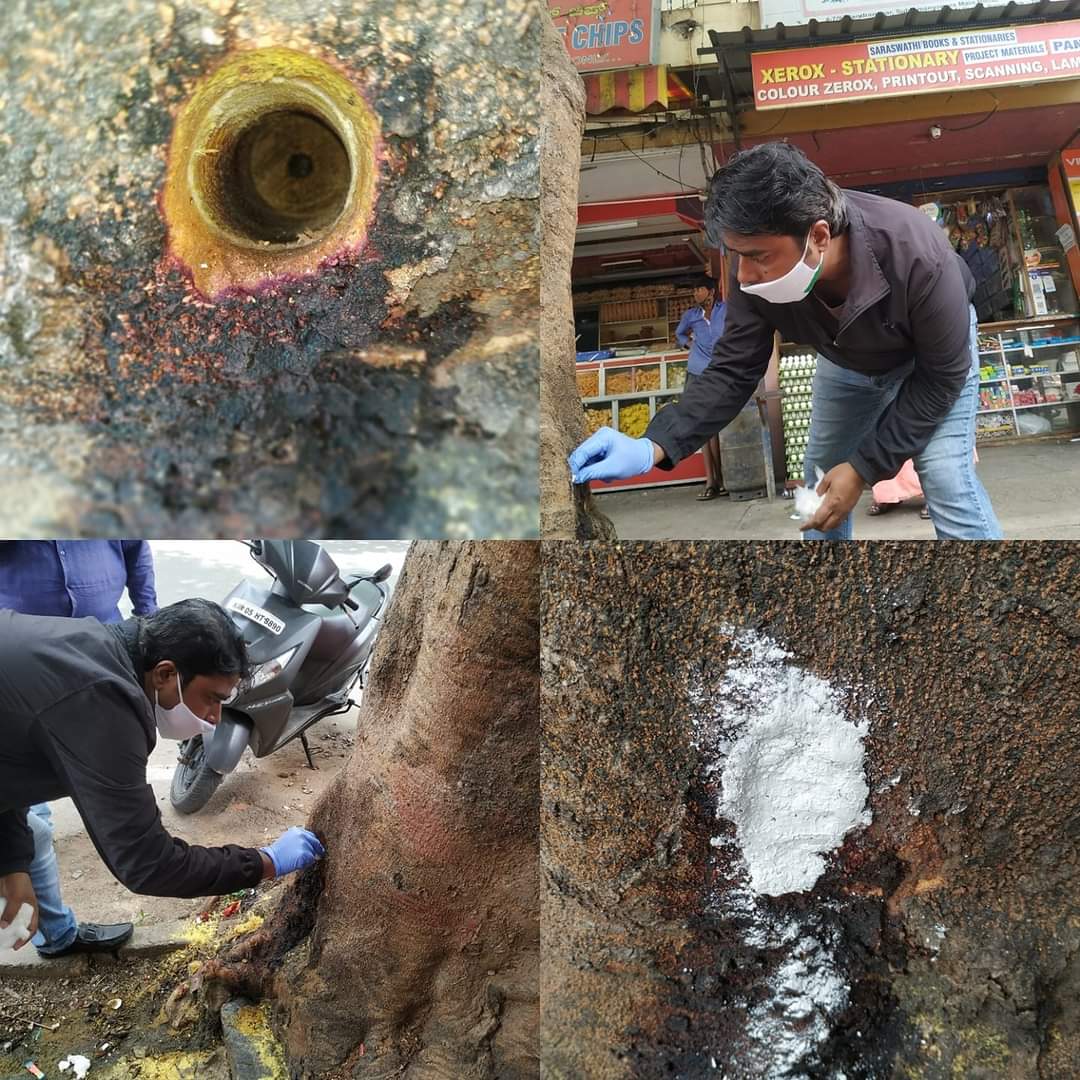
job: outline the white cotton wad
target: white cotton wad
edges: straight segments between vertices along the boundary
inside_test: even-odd
[[[0,929],[0,948],[12,948],[20,942],[28,940],[31,936],[29,928],[33,915],[33,908],[28,904],[24,903],[20,907],[14,919],[8,927]]]
[[[729,692],[738,688],[744,718],[723,762],[720,814],[733,821],[754,892],[773,896],[811,889],[825,868],[826,856],[840,846],[846,833],[871,821],[866,805],[869,791],[864,775],[864,739],[869,725],[846,719],[836,690],[826,681],[758,647],[742,666],[734,659],[725,679]]]
[[[805,522],[811,519],[824,501],[824,496],[817,494],[816,487],[825,476],[820,467],[815,467],[817,482],[814,488],[803,486],[796,487],[794,497],[796,513]]]
[[[82,1080],[90,1069],[91,1063],[89,1059],[81,1055],[73,1054],[58,1063],[58,1069],[63,1072],[70,1068],[73,1070],[73,1074],[76,1080]]]

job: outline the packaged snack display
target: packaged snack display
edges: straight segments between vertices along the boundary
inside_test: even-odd
[[[627,435],[638,438],[644,434],[650,419],[648,402],[641,402],[637,403],[619,403],[619,430]]]
[[[599,373],[596,371],[578,371],[576,375],[578,391],[579,395],[583,398],[594,397],[599,395]]]
[[[582,398],[587,430],[591,434],[605,425],[634,438],[640,438],[645,434],[650,422],[660,410],[677,401],[686,379],[687,353],[681,350],[675,353],[641,358],[623,358],[579,364],[576,373],[578,390]],[[674,477],[669,472],[657,470],[618,485],[599,487],[598,491],[616,490],[628,487],[648,487],[657,484],[696,482],[704,477],[704,458],[696,452],[680,463]]]
[[[585,408],[585,414],[586,428],[590,435],[602,427],[611,425],[612,417],[612,411],[610,407],[599,407],[594,406]]]

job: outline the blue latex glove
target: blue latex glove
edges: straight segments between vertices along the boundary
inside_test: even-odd
[[[636,477],[646,473],[654,466],[654,444],[647,438],[636,439],[616,431],[609,427],[602,427],[575,449],[568,460],[574,484],[597,480],[606,481]]]
[[[274,866],[276,877],[304,869],[325,855],[325,849],[314,833],[300,827],[291,827],[271,845],[260,850],[268,855]]]

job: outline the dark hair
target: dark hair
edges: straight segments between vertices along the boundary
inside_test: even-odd
[[[702,288],[710,289],[710,292],[715,292],[717,283],[713,278],[706,274],[702,274],[695,277],[691,282],[691,288],[695,289]]]
[[[248,678],[250,671],[247,650],[243,638],[223,608],[217,604],[203,599],[188,599],[164,607],[139,622],[139,645],[145,670],[150,670],[164,660],[172,660],[179,671],[182,685],[198,675],[239,675],[242,681]]]
[[[803,241],[816,221],[825,219],[833,236],[847,230],[848,216],[844,194],[800,149],[786,142],[770,142],[756,145],[735,155],[712,176],[704,213],[706,233],[711,247],[720,248],[724,230],[741,236],[762,235],[785,235]]]

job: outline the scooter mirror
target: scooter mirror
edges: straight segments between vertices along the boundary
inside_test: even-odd
[[[393,569],[391,564],[386,564],[378,570],[372,578],[373,582],[380,583],[386,580],[391,576]]]

